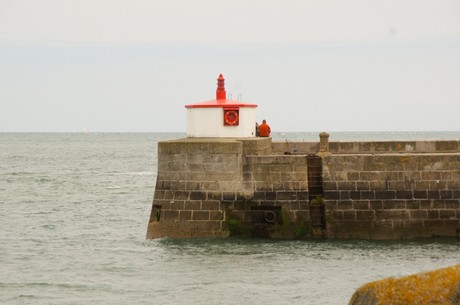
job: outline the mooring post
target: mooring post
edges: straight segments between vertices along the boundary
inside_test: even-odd
[[[325,132],[321,132],[319,136],[320,136],[320,153],[328,153],[329,151],[329,134]]]

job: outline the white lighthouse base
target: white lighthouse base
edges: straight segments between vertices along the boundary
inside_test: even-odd
[[[220,107],[211,107],[209,108],[187,108],[187,137],[216,137],[220,138],[231,137],[256,137],[256,107],[239,107],[239,122],[238,126],[224,126],[224,110]]]

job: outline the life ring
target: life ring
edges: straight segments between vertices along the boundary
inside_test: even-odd
[[[224,121],[225,125],[233,126],[238,125],[239,121],[239,116],[237,111],[231,110],[226,110],[224,114]]]
[[[277,216],[275,212],[271,211],[265,211],[264,216],[264,220],[268,223],[272,223],[276,222],[277,218]]]

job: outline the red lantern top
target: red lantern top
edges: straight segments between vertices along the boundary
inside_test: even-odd
[[[217,80],[216,99],[195,104],[189,104],[184,106],[187,108],[205,108],[228,107],[232,108],[243,107],[252,107],[254,108],[258,106],[256,104],[244,103],[239,101],[229,100],[226,97],[225,80],[222,74],[220,74]]]
[[[225,82],[225,80],[222,74],[220,74],[217,80],[217,84],[216,97],[217,100],[222,99],[226,99]]]

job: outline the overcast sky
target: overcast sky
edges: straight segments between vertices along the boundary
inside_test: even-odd
[[[266,118],[274,131],[460,131],[460,1],[428,0],[349,0],[233,0],[226,1],[188,0],[0,0],[0,132],[13,131],[186,131],[186,111],[183,105],[214,99],[218,73],[224,73],[227,91],[235,100],[240,93],[243,101],[258,104],[257,113],[258,120]]]

